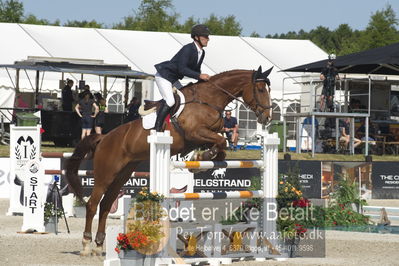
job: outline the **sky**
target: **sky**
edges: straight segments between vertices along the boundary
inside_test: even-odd
[[[172,0],[175,10],[180,16],[181,23],[191,16],[201,19],[209,17],[212,13],[218,16],[234,15],[243,28],[242,35],[247,37],[254,31],[263,36],[268,34],[285,33],[302,29],[308,31],[321,25],[332,30],[344,23],[348,24],[352,29],[362,30],[366,28],[372,14],[385,8],[387,4],[391,5],[399,19],[399,0],[279,0],[190,0]],[[141,1],[135,0],[22,0],[26,14],[30,13],[42,19],[47,19],[52,22],[59,18],[62,24],[70,20],[95,20],[109,27],[123,20],[123,17],[134,14]]]

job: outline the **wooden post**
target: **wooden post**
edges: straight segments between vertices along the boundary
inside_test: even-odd
[[[129,99],[129,79],[126,75],[125,80],[125,91],[124,106],[124,107],[126,111],[127,107]]]
[[[15,79],[16,92],[20,93],[19,92],[19,81],[20,73],[20,69],[16,69],[16,79],[15,77],[16,81]]]
[[[36,84],[35,99],[35,108],[37,107],[38,103],[39,86],[40,73],[37,69],[36,74],[36,78],[35,82]]]
[[[107,99],[107,76],[104,76],[104,80],[103,95],[104,99]]]

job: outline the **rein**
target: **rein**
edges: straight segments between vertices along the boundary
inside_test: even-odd
[[[247,104],[243,101],[241,100],[237,97],[228,91],[224,89],[218,85],[211,81],[206,81],[208,82],[214,86],[219,90],[230,96],[234,99],[240,102],[246,106],[247,108]]]
[[[260,102],[257,96],[256,89],[256,83],[261,82],[266,82],[267,84],[266,80],[262,79],[257,79],[252,83],[253,87],[253,93],[255,101],[255,105],[256,103],[255,109],[257,109],[256,107],[260,106],[263,110],[267,109],[271,109],[273,107],[270,105],[264,105],[261,103]],[[234,99],[242,103],[246,108],[250,109],[246,103],[228,91],[224,89],[218,85],[211,81],[207,81],[210,83],[218,89],[226,94],[230,96]],[[257,115],[258,115],[258,111],[255,111]],[[270,97],[270,93],[269,91],[269,95]]]

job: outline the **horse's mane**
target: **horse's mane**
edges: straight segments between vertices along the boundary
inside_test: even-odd
[[[237,69],[233,69],[235,70],[230,70],[222,72],[219,73],[211,77],[211,81],[213,81],[220,78],[225,77],[223,76],[228,75],[226,76],[234,74],[237,72],[248,72],[251,70]]]
[[[250,70],[239,69],[235,69],[233,70],[229,70],[222,72],[219,73],[212,76],[211,75],[210,81],[215,81],[220,79],[226,76],[229,76],[234,74],[237,72],[249,72]],[[201,80],[194,83],[191,82],[181,88],[182,89],[188,87],[190,87],[194,85],[203,83],[206,81],[201,81]]]

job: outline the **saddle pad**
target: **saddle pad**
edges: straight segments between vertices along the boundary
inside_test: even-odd
[[[154,128],[157,116],[157,112],[155,111],[142,117],[143,128],[146,129],[150,129]],[[180,99],[180,104],[179,108],[175,114],[174,113],[173,117],[178,118],[179,114],[180,115],[184,108],[185,104],[185,98],[183,94],[180,90],[177,90],[177,94],[179,95]]]

